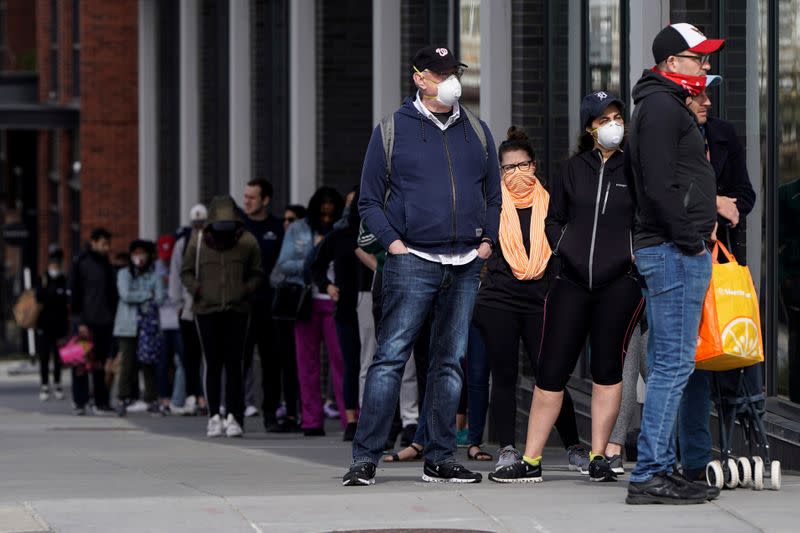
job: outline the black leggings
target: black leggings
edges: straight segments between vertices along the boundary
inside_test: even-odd
[[[205,381],[209,411],[209,417],[219,414],[221,395],[221,386],[223,367],[225,372],[225,406],[241,426],[244,416],[243,369],[244,346],[249,318],[247,314],[230,311],[224,311],[207,314],[196,315],[206,366],[206,377]]]
[[[492,377],[492,386],[490,408],[490,419],[495,436],[501,448],[510,445],[515,447],[517,406],[517,384],[519,364],[519,344],[521,339],[530,360],[532,368],[536,369],[542,334],[543,313],[524,314],[480,306],[476,306],[473,322],[480,330],[486,346]],[[564,400],[555,427],[565,447],[580,444],[578,433],[573,402],[569,393],[565,391]]]
[[[182,319],[179,322],[183,345],[183,352],[180,354],[182,358],[181,362],[183,366],[186,380],[186,396],[193,396],[197,399],[205,396],[201,379],[201,370],[202,350],[200,342],[196,322]]]
[[[590,290],[560,275],[552,284],[545,303],[544,331],[537,373],[537,386],[541,389],[554,392],[563,391],[576,365],[587,336],[589,336],[591,374],[594,383],[601,385],[613,385],[621,382],[624,357],[628,342],[644,307],[644,302],[638,280],[626,275],[603,287]]]
[[[56,338],[46,333],[39,334],[39,351],[40,375],[41,385],[49,385],[49,362],[52,354],[53,364],[53,381],[55,386],[60,386],[61,382],[62,366],[62,362],[58,350]]]

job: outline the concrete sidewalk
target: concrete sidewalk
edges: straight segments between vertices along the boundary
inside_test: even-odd
[[[626,483],[592,484],[578,474],[567,471],[564,453],[557,449],[547,450],[544,484],[505,487],[488,482],[467,486],[428,485],[420,481],[421,463],[380,468],[376,486],[343,488],[340,480],[349,462],[349,446],[342,442],[338,423],[328,423],[328,437],[306,438],[296,435],[265,435],[257,418],[249,419],[244,440],[209,440],[204,437],[205,420],[199,418],[132,415],[126,419],[71,415],[69,401],[39,403],[35,376],[8,377],[4,366],[0,365],[0,533],[49,531],[68,532],[318,532],[375,529],[479,530],[504,532],[667,531],[679,530],[739,532],[762,531],[798,531],[800,516],[800,476],[785,475],[781,492],[744,490],[726,491],[717,502],[694,506],[625,506]],[[471,467],[488,474],[493,463],[469,463]]]

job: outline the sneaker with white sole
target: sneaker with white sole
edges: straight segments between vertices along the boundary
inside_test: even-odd
[[[259,411],[255,406],[249,405],[245,408],[244,415],[246,417],[253,417],[259,415]]]
[[[513,464],[522,459],[522,456],[519,451],[515,449],[512,445],[508,445],[498,451],[498,460],[495,469],[497,471],[505,467]]]
[[[184,416],[194,416],[198,414],[198,409],[196,397],[192,395],[187,397],[182,408],[182,412],[180,414]]]
[[[227,437],[241,437],[243,434],[243,430],[232,414],[228,414],[228,416],[224,424],[225,429],[225,433]]]
[[[431,483],[480,483],[482,479],[482,475],[469,470],[459,463],[453,462],[443,463],[438,465],[425,461],[424,466],[422,480]]]
[[[343,477],[343,486],[368,486],[375,483],[375,476],[376,468],[375,464],[368,462],[358,462],[351,465],[348,471]]]
[[[128,413],[140,413],[148,411],[149,405],[141,400],[137,400],[129,404],[126,409]]]
[[[624,475],[625,473],[623,462],[621,455],[617,454],[612,456],[607,459],[611,467],[612,472],[617,475]]]
[[[62,387],[60,385],[56,385],[53,393],[56,400],[63,400],[65,396],[64,395]]]
[[[495,471],[489,473],[488,477],[491,481],[499,483],[542,483],[542,471],[541,462],[535,465],[529,463],[523,459],[521,459],[513,463]]]
[[[42,385],[40,389],[39,397],[40,401],[48,401],[50,398],[50,390],[48,385]]]
[[[584,475],[589,475],[589,451],[581,444],[570,446],[567,450],[569,470],[573,471],[577,471]]]
[[[221,417],[217,414],[212,417],[208,420],[207,427],[207,437],[211,438],[220,437],[223,435],[223,423]]]

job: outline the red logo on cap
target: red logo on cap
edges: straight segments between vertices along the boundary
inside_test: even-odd
[[[449,52],[448,51],[446,48],[438,48],[435,50],[437,54],[438,54],[442,57],[443,57],[447,56]]]

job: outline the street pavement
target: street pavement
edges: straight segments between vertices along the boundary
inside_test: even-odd
[[[374,487],[341,487],[341,477],[349,463],[350,447],[342,441],[338,421],[329,421],[327,437],[265,434],[258,418],[248,418],[245,439],[205,439],[205,419],[194,417],[158,417],[137,413],[126,417],[72,416],[69,401],[39,402],[36,376],[7,376],[7,365],[0,365],[0,533],[59,532],[239,532],[244,533],[356,531],[487,531],[498,532],[643,531],[800,532],[800,476],[784,474],[782,491],[726,490],[716,502],[691,506],[625,506],[626,482],[595,484],[567,469],[564,453],[554,447],[545,454],[545,483],[502,486],[485,480],[476,486],[432,485],[421,482],[421,463],[380,467]],[[465,450],[458,450],[462,461],[487,475],[494,463],[466,462]]]

